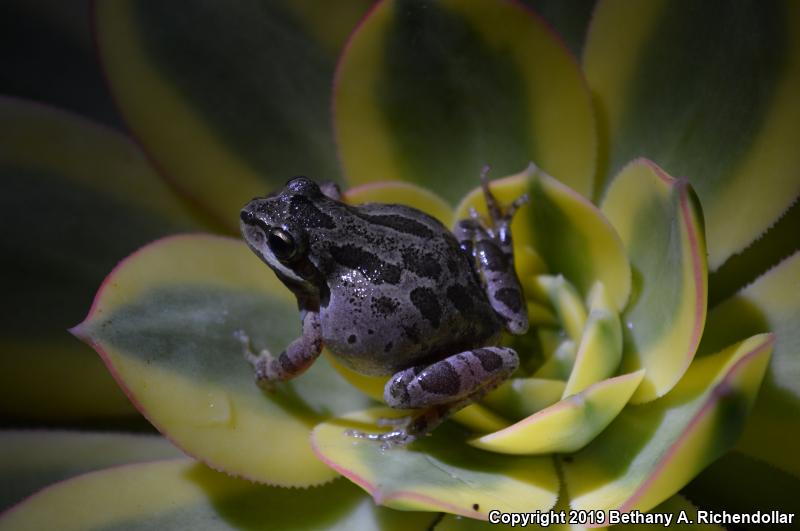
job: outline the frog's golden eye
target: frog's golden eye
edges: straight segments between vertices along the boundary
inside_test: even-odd
[[[291,234],[280,228],[274,228],[270,230],[268,237],[268,244],[270,249],[278,259],[283,260],[291,259],[297,253],[297,246],[295,241]]]

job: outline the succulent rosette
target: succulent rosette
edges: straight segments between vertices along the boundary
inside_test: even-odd
[[[348,2],[125,2],[96,1],[91,19],[101,68],[127,129],[83,100],[66,104],[112,123],[111,127],[17,97],[0,98],[0,161],[7,316],[2,323],[2,409],[9,426],[50,426],[50,431],[6,430],[0,434],[5,489],[0,529],[170,528],[457,529],[481,526],[491,512],[590,511],[580,525],[608,526],[607,511],[796,510],[800,465],[793,443],[800,431],[800,258],[796,233],[800,187],[800,10],[793,2],[582,2],[479,0]],[[526,335],[501,340],[520,354],[521,367],[508,381],[408,448],[391,449],[346,435],[348,429],[379,432],[378,418],[403,414],[380,405],[385,380],[353,373],[326,353],[303,375],[266,393],[257,387],[234,332],[244,328],[256,346],[279,352],[299,333],[295,298],[236,235],[240,207],[299,173],[340,182],[350,204],[374,201],[410,204],[451,226],[474,210],[487,213],[476,178],[486,162],[493,166],[492,190],[503,203],[529,194],[513,222],[515,257],[532,327]],[[56,84],[38,98],[63,103]],[[162,436],[133,433],[153,425]],[[56,431],[69,426],[92,428],[92,432]]]

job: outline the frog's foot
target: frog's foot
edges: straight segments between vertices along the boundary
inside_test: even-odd
[[[446,419],[455,404],[442,404],[423,409],[411,415],[391,418],[380,418],[377,422],[378,426],[388,426],[394,428],[384,433],[369,433],[356,430],[347,430],[346,434],[353,437],[380,442],[383,449],[403,447],[431,433],[433,429]]]
[[[257,385],[263,389],[270,391],[274,389],[274,384],[272,380],[269,376],[269,367],[274,358],[268,350],[264,349],[256,353],[253,348],[251,340],[244,330],[239,329],[234,332],[234,337],[239,341],[242,346],[244,358],[253,368]]]
[[[404,447],[418,438],[411,434],[405,429],[397,429],[383,433],[369,433],[352,429],[348,429],[345,433],[349,436],[356,438],[379,442],[381,443],[381,449],[386,450],[394,448]]]
[[[514,215],[520,208],[530,200],[528,194],[524,194],[518,197],[510,204],[503,209],[492,192],[489,186],[488,174],[490,170],[490,166],[485,164],[480,174],[481,186],[487,205],[491,222],[491,226],[487,227],[493,235],[501,236],[501,231],[508,231],[508,227]]]

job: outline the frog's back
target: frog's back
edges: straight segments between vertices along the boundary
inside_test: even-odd
[[[390,374],[404,368],[490,343],[498,336],[503,325],[490,306],[469,258],[460,248],[453,234],[437,220],[415,209],[403,205],[367,204],[349,210],[356,215],[342,217],[347,221],[345,241],[331,242],[326,254],[330,293],[321,310],[323,333],[327,347],[347,365],[364,374]]]

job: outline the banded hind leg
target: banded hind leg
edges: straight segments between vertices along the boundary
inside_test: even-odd
[[[430,365],[414,367],[398,372],[387,382],[384,392],[384,400],[390,407],[400,409],[420,409],[417,413],[401,419],[394,419],[385,423],[394,427],[390,432],[379,434],[370,434],[352,430],[348,433],[353,436],[382,442],[384,447],[405,445],[429,433],[452,414],[480,398],[503,382],[515,371],[519,364],[518,357],[514,350],[504,347],[485,347],[456,354]]]

